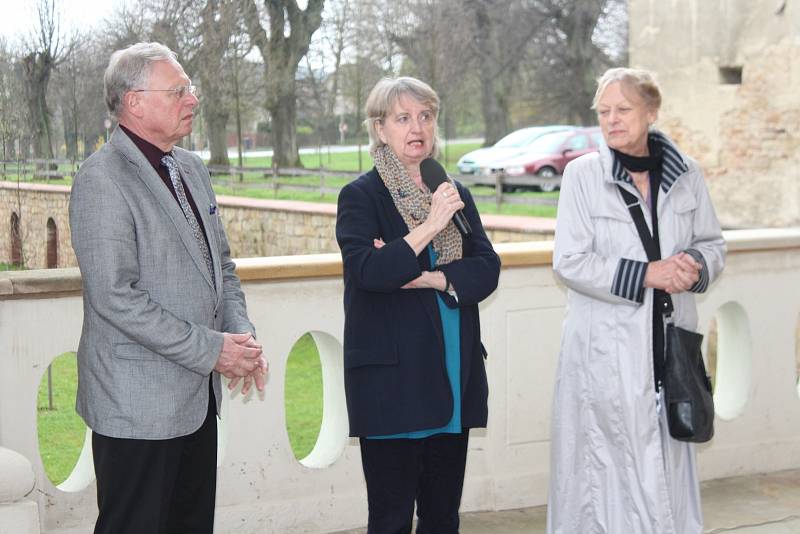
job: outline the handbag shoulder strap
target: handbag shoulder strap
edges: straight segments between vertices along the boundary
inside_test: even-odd
[[[637,197],[632,194],[619,184],[616,184],[630,213],[649,261],[656,261],[661,259],[660,251],[658,246],[650,232],[645,221],[644,215]]]
[[[657,261],[661,259],[660,248],[658,242],[658,224],[656,211],[657,207],[653,209],[653,236],[650,232],[645,221],[643,212],[638,198],[619,184],[616,184],[631,215],[649,261]],[[672,300],[668,293],[661,290],[655,290],[656,294],[656,300],[660,305],[663,314],[669,317],[673,310]],[[654,196],[654,205],[656,205],[657,185],[654,189],[651,181],[651,191]]]

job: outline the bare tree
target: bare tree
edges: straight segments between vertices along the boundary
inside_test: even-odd
[[[363,56],[387,73],[397,74],[405,58],[398,46],[396,36],[412,32],[421,21],[422,17],[426,18],[430,16],[422,11],[421,17],[417,17],[413,14],[418,8],[412,0],[351,0],[353,4],[353,14],[350,18],[348,41],[350,49],[359,48]],[[426,0],[416,3],[424,4]]]
[[[335,91],[338,92],[338,88],[328,90],[325,86],[326,76],[325,72],[324,59],[319,57],[320,64],[319,68],[315,70],[310,57],[312,53],[311,49],[305,56],[304,74],[298,82],[298,100],[301,104],[301,107],[312,120],[317,134],[317,141],[320,146],[324,142],[332,142],[327,135],[326,120],[333,118],[333,114],[328,112],[328,106],[333,106],[331,100],[335,101]],[[336,70],[329,77],[333,84],[338,83]]]
[[[99,26],[100,30],[94,37],[100,42],[104,43],[108,54],[112,51],[117,50],[146,39],[150,32],[152,24],[151,14],[141,6],[128,3],[118,4],[113,13],[105,19],[103,24]],[[109,58],[105,57],[106,63]]]
[[[249,35],[253,43],[260,52],[264,61],[266,89],[266,107],[271,116],[274,155],[272,162],[280,166],[301,166],[296,138],[296,74],[299,63],[308,50],[312,34],[320,27],[323,0],[308,0],[306,10],[301,10],[295,0],[264,0],[264,5],[268,16],[269,32],[262,26],[261,17],[256,0],[249,0],[241,4],[244,10]]]
[[[471,32],[472,28],[468,21],[461,17],[453,17],[463,6],[461,1],[453,0],[406,0],[393,4],[405,12],[406,16],[396,16],[392,19],[398,22],[391,30],[391,38],[412,64],[405,64],[403,69],[429,83],[438,93],[441,103],[440,117],[443,123],[446,138],[454,135],[454,115],[452,111],[462,99],[460,89],[464,87],[464,76],[474,65],[471,47],[472,37]]]
[[[523,0],[466,0],[464,10],[472,23],[472,48],[477,60],[477,69],[479,74],[481,107],[485,126],[485,146],[493,144],[509,131],[511,126],[510,111],[514,86],[518,78],[520,68],[527,55],[529,41],[541,28],[542,19],[539,12],[530,2]]]
[[[36,5],[37,21],[34,31],[25,44],[22,60],[22,68],[26,100],[34,144],[34,155],[40,158],[49,159],[54,158],[53,145],[53,134],[51,124],[51,117],[47,101],[47,90],[53,72],[69,53],[70,48],[60,30],[60,15],[56,9],[57,0],[38,0]]]
[[[530,80],[535,89],[531,97],[540,109],[546,109],[551,115],[565,117],[571,122],[587,125],[596,123],[595,113],[590,109],[595,87],[595,80],[606,68],[627,60],[627,56],[621,48],[620,39],[624,39],[627,22],[624,9],[620,10],[621,0],[586,0],[579,2],[564,0],[544,0],[539,2],[540,13],[547,19],[547,32],[540,36],[535,45],[537,52],[532,58],[533,75]],[[597,27],[602,23],[607,27],[604,36],[608,37],[608,30],[616,33],[608,45],[599,44]],[[611,52],[617,57],[616,61],[609,56]]]
[[[339,86],[343,107],[352,110],[354,126],[352,136],[363,136],[363,111],[366,98],[370,90],[380,78],[398,74],[398,68],[401,62],[400,51],[394,36],[403,33],[413,31],[413,23],[406,20],[409,10],[405,2],[393,2],[389,0],[352,0],[348,25],[345,29],[345,45],[344,58],[338,70],[342,73],[340,77]]]
[[[252,49],[248,36],[244,33],[236,31],[232,36],[227,55],[228,60],[224,71],[230,78],[232,85],[232,99],[237,141],[238,161],[238,166],[243,167],[243,115],[253,113],[252,106],[247,103],[254,101],[260,93],[261,86],[258,74],[260,70],[251,65],[246,58]]]
[[[102,81],[103,74],[107,63],[106,52],[108,48],[103,40],[89,36],[73,38],[73,45],[59,68],[54,74],[55,95],[58,101],[66,151],[66,156],[74,161],[88,156],[104,138],[104,121],[106,117]]]
[[[25,124],[25,103],[21,96],[23,92],[20,78],[17,74],[16,65],[17,59],[11,51],[4,40],[0,39],[0,154],[4,161],[16,157],[15,143],[21,142]],[[2,171],[5,173],[5,164]]]
[[[332,66],[330,76],[330,89],[327,95],[327,101],[324,112],[327,116],[331,117],[335,115],[336,101],[339,94],[340,80],[340,69],[345,51],[349,43],[350,28],[353,17],[353,8],[351,0],[342,0],[327,3],[327,7],[330,13],[328,17],[323,19],[322,23],[324,31],[318,49],[324,49],[332,55]],[[320,54],[320,62],[324,64],[324,54]]]
[[[203,95],[202,112],[205,122],[209,141],[210,157],[209,164],[228,166],[229,162],[227,150],[227,126],[231,109],[228,103],[231,91],[230,82],[220,75],[229,43],[236,28],[237,9],[235,0],[207,0],[200,13],[198,33],[199,40],[191,62],[192,71],[198,75]]]
[[[194,53],[200,45],[202,38],[197,30],[201,20],[198,15],[204,8],[207,0],[140,0],[141,8],[149,28],[148,38],[166,45],[176,53],[181,64],[187,67]]]
[[[628,65],[629,60],[628,49],[628,0],[607,0],[602,13],[598,19],[591,39],[615,65],[622,66]]]
[[[71,53],[66,55],[60,69],[54,73],[64,134],[64,139],[67,158],[74,160],[78,159],[79,147],[81,112],[80,105],[81,95],[84,89],[83,82],[87,74],[86,61],[88,56],[83,48],[86,44],[80,41],[76,41]]]

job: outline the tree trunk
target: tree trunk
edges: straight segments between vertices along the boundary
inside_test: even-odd
[[[567,37],[566,50],[572,78],[570,83],[571,91],[574,95],[574,108],[578,110],[576,114],[580,124],[584,126],[596,124],[595,112],[590,109],[594,93],[595,83],[593,73],[602,71],[598,67],[599,51],[592,41],[592,37],[598,20],[602,13],[605,2],[585,2],[574,6],[571,13],[563,21],[564,32]]]
[[[501,68],[497,65],[501,58],[498,42],[497,29],[488,11],[489,6],[482,2],[474,2],[473,7],[476,26],[475,45],[478,51],[481,93],[481,107],[485,128],[485,135],[484,146],[492,145],[503,136],[508,133],[509,128],[508,111],[508,96],[503,85],[512,85],[503,83],[502,78],[509,75],[506,69]]]
[[[33,138],[34,156],[43,159],[53,159],[52,138],[50,119],[46,99],[46,95],[52,67],[52,61],[48,54],[38,53],[31,53],[23,59],[23,67],[27,105],[30,117],[31,131]]]
[[[228,1],[208,0],[200,11],[200,23],[198,29],[202,38],[202,43],[196,52],[194,61],[203,92],[203,113],[210,153],[209,165],[230,166],[228,154],[227,139],[227,124],[230,113],[227,103],[227,83],[219,79],[223,66],[223,58],[235,26],[235,2]]]
[[[222,103],[206,99],[203,111],[209,143],[210,155],[209,165],[229,166],[230,163],[228,155],[227,144],[227,134],[226,130],[229,114]]]
[[[296,140],[296,98],[294,73],[290,72],[288,79],[284,79],[274,99],[268,105],[268,110],[272,119],[273,151],[273,163],[281,167],[302,167]],[[272,73],[277,76],[277,71]]]
[[[92,135],[88,133],[84,133],[82,137],[83,143],[82,159],[88,158],[95,150],[95,145],[98,144],[98,137]]]
[[[597,124],[597,116],[595,111],[589,107],[579,108],[579,123],[583,126],[593,126]]]
[[[269,17],[269,36],[261,25],[257,6],[255,2],[245,2],[241,4],[245,10],[245,19],[252,42],[258,47],[264,60],[267,84],[266,91],[266,107],[271,116],[274,154],[272,163],[281,166],[301,166],[296,139],[296,91],[295,76],[299,62],[308,50],[312,34],[320,27],[322,16],[323,0],[308,0],[305,10],[300,10],[298,4],[293,0],[264,0]]]
[[[53,159],[54,155],[52,145],[52,136],[50,119],[46,99],[46,85],[42,84],[38,84],[32,91],[32,99],[29,105],[32,115],[32,123],[34,139],[34,153],[35,157],[45,159]]]
[[[234,94],[233,92],[237,142],[238,164],[239,168],[243,167],[243,145],[242,132],[241,109],[241,102],[239,82],[239,59],[234,51],[233,60],[233,84]],[[240,181],[243,181],[243,174],[240,174]]]
[[[485,135],[484,146],[490,146],[494,144],[509,131],[508,108],[508,100],[500,92],[496,78],[483,75],[481,79],[481,106],[485,127]]]
[[[65,111],[66,106],[62,106],[62,116],[64,131],[64,135],[66,154],[67,159],[75,160],[78,159],[78,143],[79,137],[77,127],[77,118],[74,110]]]

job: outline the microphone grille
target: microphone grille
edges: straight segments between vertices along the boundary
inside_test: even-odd
[[[432,158],[427,158],[420,163],[420,171],[422,180],[431,192],[435,191],[441,183],[447,181],[447,174],[443,166],[439,162]]]

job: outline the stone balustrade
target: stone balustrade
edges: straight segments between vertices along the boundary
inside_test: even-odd
[[[318,533],[365,525],[367,510],[357,442],[348,437],[342,378],[342,295],[341,264],[337,254],[237,260],[251,315],[272,367],[265,394],[225,395],[220,433],[216,532],[222,533]],[[728,232],[729,254],[725,273],[699,301],[700,332],[705,333],[715,317],[718,331],[716,378],[717,424],[715,440],[698,447],[701,478],[707,479],[800,467],[800,401],[796,369],[798,326],[800,318],[800,229]],[[471,434],[462,510],[502,510],[542,504],[546,501],[549,467],[551,402],[565,303],[565,290],[555,282],[551,269],[552,242],[496,244],[504,263],[498,290],[480,306],[490,389],[489,427]],[[39,515],[42,533],[89,534],[96,512],[91,456],[86,446],[70,477],[57,488],[47,479],[38,450],[36,423],[37,391],[48,364],[57,355],[77,348],[82,318],[79,273],[75,268],[0,274],[0,447],[18,452],[33,466],[35,489],[22,476],[6,490],[5,476],[20,459],[0,453],[0,532],[40,532],[16,526],[7,510]],[[309,331],[316,342],[322,362],[324,414],[317,444],[308,457],[297,461],[290,447],[285,424],[284,389],[287,356],[297,339]]]
[[[17,534],[36,534],[40,533],[39,524],[38,507],[36,501],[29,499],[24,499],[34,490],[34,472],[30,461],[22,455],[9,449],[0,446],[0,510],[0,532],[5,532]]]

